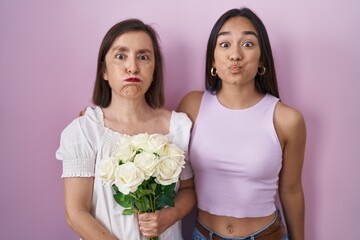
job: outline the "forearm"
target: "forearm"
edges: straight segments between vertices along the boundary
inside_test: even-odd
[[[305,209],[304,196],[302,189],[298,191],[291,193],[280,193],[280,196],[282,204],[286,222],[289,238],[289,240],[304,240],[304,213]]]
[[[177,194],[177,196],[175,200],[175,204],[174,211],[176,211],[178,215],[177,219],[175,222],[183,218],[184,217],[192,210],[196,203],[196,198],[195,191],[194,187],[188,187],[181,189]]]
[[[88,212],[84,211],[78,211],[80,212],[76,212],[68,214],[66,219],[68,224],[77,235],[83,240],[96,240],[100,239],[105,240],[116,240],[118,239],[114,236],[103,226]]]
[[[167,228],[171,226],[184,217],[192,210],[196,203],[196,200],[194,188],[190,187],[186,188],[184,188],[179,190],[176,197],[175,202],[175,206],[173,207],[164,208],[160,210],[166,213],[168,221],[167,222]]]

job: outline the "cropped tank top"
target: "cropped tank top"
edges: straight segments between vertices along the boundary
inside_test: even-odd
[[[203,96],[198,115],[193,127],[189,151],[191,164],[194,172],[198,204],[199,208],[212,214],[239,218],[268,216],[276,210],[275,197],[278,187],[278,178],[282,163],[282,152],[280,143],[274,127],[273,118],[274,110],[279,99],[267,93],[257,104],[249,108],[237,110],[229,109],[220,104],[216,95],[205,92]]]

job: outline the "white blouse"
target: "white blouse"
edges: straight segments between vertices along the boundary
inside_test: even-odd
[[[91,108],[89,107],[84,115],[72,121],[62,132],[60,146],[56,153],[56,158],[63,161],[63,170],[62,177],[94,177],[94,186],[92,204],[92,213],[95,218],[113,234],[118,238],[122,240],[142,240],[146,239],[141,234],[138,228],[137,214],[122,216],[123,208],[117,204],[113,197],[113,191],[110,184],[105,184],[97,177],[95,173],[101,159],[109,157],[118,139],[122,134],[105,127],[104,122],[103,113],[100,107]],[[171,117],[169,131],[167,135],[169,141],[177,145],[185,151],[186,155],[186,163],[180,175],[180,180],[184,180],[194,177],[188,161],[188,147],[190,135],[191,121],[185,113],[179,113],[173,111]],[[180,220],[160,235],[160,239],[182,240],[181,227],[181,221]],[[179,187],[177,182],[177,191]]]

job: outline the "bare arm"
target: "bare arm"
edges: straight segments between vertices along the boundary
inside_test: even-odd
[[[68,178],[64,178],[64,192],[65,200],[66,220],[68,224],[73,230],[76,233],[84,240],[96,240],[100,239],[107,240],[114,240],[118,239],[115,237],[98,222],[91,214],[91,206],[94,177],[70,177]]]
[[[284,212],[287,227],[290,240],[304,240],[304,213],[305,209],[304,196],[301,179],[306,140],[306,128],[304,119],[300,112],[281,103],[279,103],[276,109],[274,119],[276,129],[283,148],[283,164],[279,181],[279,192]]]
[[[195,195],[193,179],[192,178],[187,180],[180,180],[180,187],[175,200],[175,206],[173,207],[164,208],[154,213],[147,213],[139,215],[139,222],[140,230],[145,237],[152,237],[159,236],[163,232],[185,216],[190,212],[195,205],[196,201],[195,199]]]
[[[198,91],[194,91],[189,93],[182,99],[177,109],[178,112],[183,112],[187,114],[193,123],[194,124],[196,120],[199,110],[201,102],[202,97],[204,93],[205,92]]]

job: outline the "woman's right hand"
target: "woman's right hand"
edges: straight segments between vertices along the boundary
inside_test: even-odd
[[[86,111],[86,107],[85,109],[79,112],[79,117],[84,116]]]

